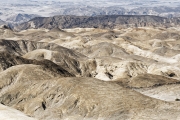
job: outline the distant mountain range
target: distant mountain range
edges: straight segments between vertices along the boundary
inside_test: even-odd
[[[88,16],[109,15],[151,15],[165,17],[169,18],[176,17],[180,17],[180,2],[173,0],[145,0],[147,1],[141,0],[136,1],[134,0],[103,0],[99,1],[91,0],[92,1],[84,0],[65,0],[60,0],[62,1],[54,0],[39,0],[41,1],[29,0],[24,1],[16,0],[9,0],[5,1],[0,2],[0,19],[9,23],[13,24],[25,22],[35,17],[41,16],[46,17],[50,17],[58,15],[67,15],[84,16]]]
[[[5,21],[4,21],[0,19],[0,25],[2,25],[6,24],[7,26],[7,24],[11,27],[15,26],[14,25],[26,22],[36,17],[39,17],[39,15],[29,14],[16,14],[12,16],[6,18]]]
[[[39,15],[29,14],[16,14],[6,19],[6,22],[15,23],[21,23],[26,22],[36,17],[41,17]]]
[[[106,15],[152,15],[164,17],[170,18],[175,17],[180,17],[180,7],[169,7],[165,6],[155,7],[143,7],[143,6],[130,9],[129,9],[125,7],[119,6],[101,7],[97,8],[99,7],[85,6],[83,6],[78,9],[77,8],[77,7],[66,8],[66,9],[56,12],[52,12],[53,15],[72,15],[85,16],[89,16]]]
[[[49,29],[58,28],[62,29],[67,28],[78,28],[76,27],[85,28],[118,28],[137,27],[144,27],[148,26],[155,27],[169,27],[178,26],[180,23],[180,18],[167,18],[155,16],[144,15],[140,16],[134,15],[104,15],[100,16],[96,16],[92,17],[84,16],[64,16],[44,17],[38,17],[31,20],[27,22],[21,24],[14,27],[15,30],[23,30],[33,28],[44,28]]]
[[[2,20],[0,19],[0,25],[7,24]]]

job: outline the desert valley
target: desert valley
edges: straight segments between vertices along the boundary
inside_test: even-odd
[[[69,15],[64,14],[46,17],[42,17],[37,14],[27,18],[21,17],[25,14],[19,14],[17,21],[12,21],[14,18],[7,20],[0,20],[0,115],[0,120],[180,120],[180,25],[180,17],[173,17],[179,13],[175,13],[170,17],[164,16],[164,14],[146,15],[138,13],[137,15],[128,14],[122,15],[107,14],[103,15]],[[141,4],[146,5],[146,3],[140,1],[134,5],[134,9]],[[106,6],[108,10],[118,2],[115,0],[111,6]],[[161,4],[161,2],[156,1],[151,1],[153,6],[156,3]],[[74,2],[73,6],[82,4]],[[29,6],[36,1],[30,1]],[[123,3],[130,5],[129,1]],[[172,5],[177,5],[174,0]],[[51,4],[46,1],[46,6]],[[91,5],[96,4],[92,0]],[[69,3],[64,2],[67,6]]]

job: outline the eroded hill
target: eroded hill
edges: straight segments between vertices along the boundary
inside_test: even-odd
[[[163,119],[179,120],[180,104],[178,101],[180,98],[179,90],[180,84],[180,68],[179,64],[180,58],[180,49],[179,44],[180,36],[178,27],[169,27],[171,28],[157,27],[119,28],[113,29],[85,28],[80,28],[62,29],[56,28],[48,30],[44,28],[23,30],[19,32],[15,32],[6,26],[1,26],[0,31],[0,103],[7,106],[12,107],[32,117],[42,120],[55,119],[53,120],[66,119],[76,120],[79,119],[105,119],[143,120],[152,119],[156,120]]]

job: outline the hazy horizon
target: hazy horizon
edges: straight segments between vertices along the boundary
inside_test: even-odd
[[[25,20],[26,21],[33,18],[34,17],[38,16],[49,17],[57,15],[69,15],[86,16],[107,15],[153,15],[167,17],[180,16],[179,12],[180,13],[179,9],[180,5],[180,0],[145,0],[147,1],[141,0],[90,0],[38,0],[5,0],[7,1],[2,1],[0,4],[0,19],[4,21],[17,21],[18,19],[22,19],[20,15],[19,17],[21,18],[17,18],[15,17],[19,14],[28,14],[24,16],[23,16]]]

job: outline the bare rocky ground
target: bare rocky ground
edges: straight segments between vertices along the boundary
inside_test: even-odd
[[[78,28],[68,29],[31,29],[15,32],[5,26],[1,26],[0,31],[0,103],[18,110],[22,112],[30,117],[42,120],[57,120],[62,119],[77,120],[86,119],[92,120],[96,119],[101,120],[117,120],[121,119],[126,120],[180,120],[180,102],[179,104],[180,97],[180,68],[179,64],[180,58],[180,29],[176,27],[165,28],[161,27],[146,27],[119,29]]]

